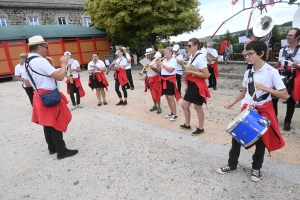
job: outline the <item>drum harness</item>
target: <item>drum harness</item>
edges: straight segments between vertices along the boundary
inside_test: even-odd
[[[254,72],[251,72],[251,69],[247,70],[249,71],[248,74],[248,91],[251,97],[252,95],[253,97],[254,91],[255,93],[254,78],[253,79]],[[257,102],[259,102],[267,99],[270,94],[268,93],[266,93],[262,95],[258,98],[257,99],[256,94],[253,99],[253,100]]]
[[[286,61],[285,60],[283,71],[281,73],[282,76],[285,76],[285,80],[284,82],[286,85],[288,90],[291,90],[293,86],[293,82],[292,79],[295,78],[296,73],[295,70],[295,69],[287,70],[288,62],[287,60],[291,60],[293,62],[295,61],[291,58],[294,57],[296,55],[300,47],[300,45],[297,45],[293,53],[289,54],[288,55],[287,49],[286,51],[287,45],[283,50],[283,55],[281,56],[284,56]],[[292,84],[289,84],[290,83]]]

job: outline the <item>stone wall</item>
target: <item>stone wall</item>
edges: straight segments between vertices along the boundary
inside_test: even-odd
[[[39,21],[39,25],[58,24],[58,17],[66,17],[67,24],[79,25],[82,26],[83,24],[83,17],[88,17],[85,13],[84,9],[77,9],[73,10],[69,9],[62,10],[64,9],[50,9],[28,8],[16,8],[0,7],[0,17],[2,17],[6,18],[7,25],[29,25],[29,18],[33,17],[37,17]]]
[[[26,8],[52,8],[63,9],[67,8],[76,9],[83,9],[84,5],[84,0],[1,0],[0,3],[0,8],[5,7],[15,8],[19,7]]]

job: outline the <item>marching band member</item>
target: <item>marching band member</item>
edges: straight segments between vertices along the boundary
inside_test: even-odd
[[[213,43],[209,42],[207,44],[207,53],[214,57],[207,56],[208,66],[208,68],[210,75],[208,79],[209,80],[209,84],[208,88],[212,88],[211,87],[215,90],[216,90],[217,83],[216,78],[220,77],[219,76],[218,63],[218,53],[216,49],[213,49]],[[212,64],[209,63],[212,61],[214,61],[214,63]]]
[[[82,86],[80,78],[80,74],[77,72],[81,72],[81,70],[79,62],[76,60],[74,58],[72,63],[69,63],[69,67],[67,70],[67,81],[66,79],[67,86],[67,92],[70,96],[71,100],[73,106],[72,106],[71,110],[73,110],[77,108],[82,108],[82,106],[80,104],[80,98],[85,96],[85,92]],[[67,51],[67,52],[64,53],[64,56],[69,56],[69,62],[72,58],[71,57],[71,53]],[[74,93],[76,93],[76,103],[75,100]]]
[[[43,126],[44,133],[45,139],[48,145],[49,154],[51,155],[57,153],[57,159],[62,159],[76,155],[78,152],[78,150],[71,150],[67,149],[64,141],[62,132],[66,132],[68,124],[71,121],[72,115],[67,105],[68,101],[66,97],[60,92],[61,100],[58,104],[50,107],[46,107],[43,103],[39,94],[44,94],[48,93],[57,88],[56,80],[61,81],[64,79],[66,72],[66,66],[68,62],[68,56],[63,56],[60,58],[61,64],[60,70],[56,70],[45,58],[48,47],[42,36],[34,36],[30,38],[29,37],[28,42],[30,53],[25,63],[29,61],[29,66],[28,68],[30,77],[27,72],[27,79],[34,88],[34,94],[32,118],[31,121],[40,125]],[[35,84],[31,81],[31,77],[34,82]]]
[[[177,87],[180,94],[181,96],[181,82],[183,67],[182,69],[183,63],[183,56],[184,55],[180,54],[179,49],[180,49],[179,45],[175,44],[173,47],[173,56],[176,60],[177,61],[176,66],[176,77]]]
[[[185,71],[186,77],[185,75],[184,79],[186,86],[185,90],[186,92],[181,105],[182,106],[185,118],[186,121],[184,125],[180,125],[181,128],[187,129],[191,129],[190,122],[191,114],[189,109],[192,102],[197,113],[198,121],[199,122],[198,127],[192,134],[199,134],[204,132],[204,113],[202,107],[203,103],[206,103],[206,98],[211,96],[210,95],[205,79],[209,77],[209,72],[207,66],[207,62],[205,56],[203,56],[200,50],[201,46],[200,41],[196,38],[191,38],[188,43],[189,51],[191,55],[189,59],[189,64],[193,65],[196,68],[200,70],[196,72],[192,71]]]
[[[34,91],[32,87],[30,86],[26,86],[24,80],[25,76],[26,78],[26,73],[24,65],[24,63],[27,57],[27,54],[25,53],[21,53],[20,56],[20,62],[15,68],[15,73],[14,77],[19,81],[22,81],[22,86],[26,92],[29,98],[31,105],[33,105],[33,99]]]
[[[163,62],[158,62],[158,66],[159,64],[161,68],[161,76],[163,87],[162,95],[163,94],[164,94],[167,100],[171,113],[166,115],[166,118],[170,118],[170,121],[176,121],[177,117],[176,112],[176,104],[173,96],[174,94],[177,102],[180,98],[180,94],[177,89],[176,84],[176,69],[175,71],[177,61],[176,60],[176,59],[172,57],[173,49],[172,47],[168,47],[164,50],[165,56],[165,60],[164,58]]]
[[[256,147],[254,155],[252,156],[253,162],[252,161],[251,180],[254,181],[259,181],[261,176],[260,170],[262,167],[265,151],[265,146],[269,152],[282,148],[285,144],[285,143],[281,135],[277,120],[275,114],[274,109],[272,109],[272,99],[271,94],[283,99],[288,99],[289,97],[284,84],[277,70],[270,66],[266,61],[267,47],[265,43],[261,41],[253,41],[247,44],[244,56],[249,62],[253,64],[253,68],[245,72],[243,82],[243,91],[232,101],[225,105],[226,108],[230,108],[242,99],[241,108],[242,111],[247,107],[249,102],[262,116],[270,120],[270,126],[266,132],[254,144]],[[233,136],[232,141],[232,146],[229,155],[228,164],[224,167],[217,169],[218,174],[224,174],[237,169],[238,160],[240,153],[241,145]],[[253,101],[251,102],[253,94],[254,95]],[[257,91],[255,95],[254,94],[256,89]],[[276,90],[272,88],[276,87]]]
[[[293,28],[289,30],[287,36],[286,34],[288,46],[280,50],[279,55],[279,61],[274,67],[284,71],[282,75],[286,76],[286,86],[288,91],[291,96],[287,101],[287,106],[286,115],[284,121],[284,130],[288,132],[291,128],[290,124],[294,113],[295,109],[296,102],[300,100],[300,66],[298,65],[300,62],[300,50],[299,52],[300,44],[299,46],[300,38],[300,28]]]
[[[104,87],[107,91],[109,85],[104,72],[106,71],[106,67],[103,61],[101,60],[99,60],[98,53],[99,52],[93,52],[92,57],[93,60],[88,63],[88,73],[92,75],[89,76],[89,80],[88,85],[91,87],[92,91],[95,87],[96,89],[96,94],[98,101],[98,106],[101,106],[102,104],[101,97],[102,95],[104,105],[107,105],[106,98],[106,94],[104,90]]]
[[[117,106],[120,105],[124,106],[127,105],[127,92],[125,87],[128,82],[128,81],[125,70],[127,64],[126,55],[123,49],[121,48],[119,49],[118,49],[116,53],[118,56],[118,58],[113,62],[115,66],[115,71],[114,75],[115,83],[115,90],[117,94],[120,99],[119,103],[116,104]],[[119,90],[119,86],[121,85],[124,96],[124,101],[123,101],[121,92]]]
[[[144,92],[147,92],[148,87],[148,83],[150,86],[150,90],[154,105],[153,106],[150,110],[152,112],[156,110],[157,110],[157,114],[159,114],[162,112],[160,104],[160,98],[162,95],[162,89],[160,73],[161,70],[159,66],[157,65],[158,66],[154,67],[146,72],[145,88]],[[146,51],[145,55],[150,62],[154,64],[157,59],[154,55],[152,48],[147,48]]]
[[[129,89],[134,90],[134,86],[132,77],[131,68],[131,56],[126,52],[126,48],[124,47],[122,47],[123,51],[124,51],[126,56],[125,57],[127,61],[126,69],[125,69],[128,81],[128,83],[126,85],[126,89]]]

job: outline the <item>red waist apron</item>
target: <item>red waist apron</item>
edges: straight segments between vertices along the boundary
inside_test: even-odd
[[[167,89],[167,82],[165,81],[169,81],[174,84],[174,90],[176,101],[178,102],[181,96],[177,88],[176,75],[170,75],[172,76],[165,77],[161,76],[161,80],[163,81],[163,89]]]
[[[78,88],[79,93],[80,97],[80,98],[85,96],[85,92],[82,86],[80,78],[80,76],[78,73],[78,78],[73,78],[73,84],[75,84],[76,88]],[[65,82],[67,83],[67,93],[70,94],[70,91],[68,87],[68,83],[70,83],[69,79],[67,78]]]
[[[127,84],[128,83],[127,74],[126,76],[126,71],[120,68],[117,68],[114,74],[114,79],[117,79],[119,82],[121,86],[123,86]]]
[[[34,91],[33,104],[33,108],[32,117],[31,121],[40,125],[45,126],[50,126],[57,130],[62,132],[66,132],[67,128],[68,125],[71,120],[72,117],[71,112],[67,106],[68,102],[67,98],[60,91],[61,101],[57,105],[50,107],[46,107],[44,106],[40,97],[36,90]],[[45,90],[39,89],[39,93],[43,94],[51,92],[50,90]]]
[[[153,77],[148,77],[147,75],[147,78],[145,82],[145,87],[144,92],[147,92],[148,87],[148,83],[150,83],[150,90],[152,97],[154,101],[158,101],[162,95],[162,90],[161,79],[160,75],[157,75]]]
[[[207,85],[205,81],[205,79],[197,77],[198,76],[187,75],[184,77],[184,81],[186,85],[188,85],[188,81],[190,81],[195,82],[199,90],[199,95],[204,98],[205,103],[207,103],[207,98],[210,98],[211,97],[210,92]]]
[[[217,60],[214,64],[209,64],[209,67],[212,67],[214,70],[215,79],[216,78],[220,77],[219,76],[218,64]]]

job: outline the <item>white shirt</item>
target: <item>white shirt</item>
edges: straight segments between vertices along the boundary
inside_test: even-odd
[[[284,56],[283,55],[283,49],[285,48],[282,48],[279,53],[279,57],[278,60],[281,64],[281,65],[283,68],[285,61],[283,61],[287,59]],[[299,48],[297,53],[296,53],[295,57],[292,57],[293,60],[298,62],[299,64],[300,60],[300,48]],[[295,51],[293,50],[292,50],[288,47],[286,47],[286,50],[288,54],[291,54]],[[286,60],[289,60],[288,65],[288,67],[289,65],[290,67],[293,62],[292,61],[288,59]]]
[[[210,48],[205,49],[207,50],[207,53],[209,53],[213,55],[213,56],[218,58],[218,53],[216,49]]]
[[[181,61],[183,61],[183,55],[179,53],[175,55],[174,53],[173,56],[176,60],[177,58],[176,63],[176,64],[175,71],[176,69],[176,74],[182,75],[183,71],[182,70],[182,65],[178,63],[177,60]]]
[[[163,60],[163,64],[167,66],[168,67],[174,68],[173,72],[171,72],[171,73],[166,70],[162,65],[161,68],[161,75],[172,75],[176,74],[176,64],[177,62],[175,58],[173,57],[169,60],[165,59]]]
[[[77,69],[80,65],[78,61],[74,59],[73,62],[68,70],[67,74],[69,77],[70,73],[70,69]],[[78,72],[77,71],[73,71],[72,74],[73,74],[73,78],[78,78]]]
[[[279,71],[268,64],[266,62],[259,71],[253,73],[254,81],[254,86],[256,81],[256,83],[259,83],[262,79],[262,84],[267,87],[271,88],[275,87],[277,91],[278,90],[281,90],[285,88],[285,86],[278,72]],[[248,76],[249,70],[247,70],[244,75],[243,84],[242,82],[243,87],[247,88],[247,91],[245,96],[241,103],[241,108],[244,104],[248,104],[252,98],[249,93],[248,90]],[[269,95],[267,99],[259,102],[253,100],[250,105],[263,105],[263,104],[272,100],[271,95]],[[257,89],[256,93],[256,97],[258,98],[266,93],[266,92]],[[252,72],[254,71],[253,68],[249,71]]]
[[[58,87],[59,89],[59,85],[57,81],[57,86],[55,83],[55,79],[51,77],[45,77],[48,76],[50,76],[56,71],[61,69],[56,69],[49,63],[47,59],[43,58],[41,55],[34,53],[29,53],[28,56],[29,58],[33,56],[38,56],[30,61],[29,64],[30,67],[28,68],[31,75],[37,87],[37,89],[52,90],[56,89]],[[26,73],[26,77],[25,79],[29,80],[30,83],[35,90],[36,88],[27,74],[27,71]],[[37,72],[46,76],[44,76],[38,74],[32,71],[31,68]]]
[[[116,61],[119,65],[124,66],[128,65],[127,64],[127,62],[126,58],[122,57],[121,58],[117,58]],[[120,66],[116,65],[114,66],[117,68]]]
[[[201,53],[199,49],[195,54],[196,55],[191,55],[189,59],[188,63],[193,65],[195,67],[199,69],[207,68],[207,62],[206,58],[203,54],[199,54],[194,60],[192,63],[192,61],[195,56],[199,53]]]
[[[131,58],[129,54],[127,52],[126,55],[126,59],[128,60],[129,58],[130,60],[129,64],[128,61],[127,61],[126,66],[125,70],[126,69],[131,69]]]
[[[148,77],[153,77],[159,74],[157,73],[151,69],[149,70],[147,70],[146,73]],[[156,62],[158,58],[156,57],[154,57],[154,58],[151,62],[150,64],[152,64]]]
[[[92,61],[91,60],[88,64],[88,70],[90,70],[94,71],[94,67],[92,66],[96,66],[98,68],[105,68],[106,67],[103,61],[98,59],[99,60],[95,63]],[[95,73],[100,72],[102,72],[100,70],[96,69],[95,68]]]
[[[26,78],[25,63],[22,65],[21,64],[20,62],[19,64],[15,66],[15,74],[13,75],[21,77],[22,79]],[[24,83],[22,84],[24,88],[25,87],[26,87]]]
[[[206,60],[207,53],[207,49],[203,47],[202,47],[200,51],[205,58]]]
[[[156,51],[154,57],[157,58],[161,58],[162,56],[160,52]]]

